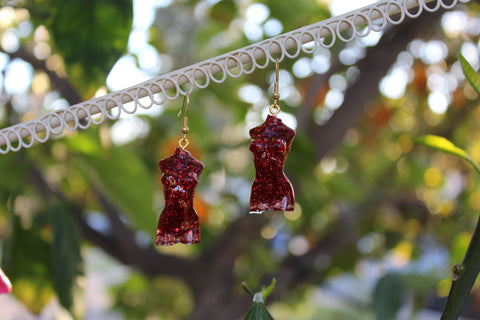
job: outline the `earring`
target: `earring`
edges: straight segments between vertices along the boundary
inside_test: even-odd
[[[198,178],[204,167],[202,163],[194,158],[185,148],[188,146],[189,142],[186,136],[189,130],[187,124],[188,120],[189,98],[187,93],[184,99],[179,115],[183,112],[185,105],[185,100],[187,100],[187,104],[183,120],[183,126],[182,130],[183,136],[179,141],[179,145],[172,156],[159,161],[158,165],[162,173],[161,179],[164,189],[165,206],[159,218],[155,241],[156,245],[167,246],[178,243],[189,244],[200,243],[200,238],[199,219],[193,205],[194,190],[198,182]]]
[[[295,135],[295,131],[287,126],[276,116],[280,111],[280,107],[278,103],[280,97],[279,90],[279,63],[277,58],[276,63],[276,80],[272,97],[274,102],[269,109],[270,113],[263,124],[250,130],[249,133],[252,140],[250,145],[250,149],[253,154],[256,176],[252,186],[250,202],[250,213],[261,213],[265,211],[293,211],[295,202],[293,187],[283,171],[283,166]]]

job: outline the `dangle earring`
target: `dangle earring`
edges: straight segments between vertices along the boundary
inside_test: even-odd
[[[295,135],[295,131],[287,126],[276,116],[280,111],[280,107],[278,103],[280,97],[279,90],[279,63],[277,58],[276,63],[276,80],[272,97],[274,102],[269,109],[270,113],[263,124],[250,130],[249,133],[252,140],[250,145],[250,149],[253,154],[256,176],[252,186],[250,201],[250,213],[261,213],[265,211],[293,211],[295,202],[293,188],[290,182],[284,173],[283,166]]]
[[[199,219],[193,205],[194,190],[198,182],[198,178],[204,168],[203,164],[192,156],[189,151],[185,150],[189,143],[186,134],[190,131],[187,125],[188,121],[189,98],[188,93],[184,99],[179,115],[185,110],[182,129],[183,137],[179,141],[179,145],[176,149],[173,155],[167,158],[160,160],[158,164],[162,174],[161,180],[164,187],[165,206],[159,218],[155,243],[160,246],[168,246],[178,243],[189,244],[200,243],[200,238]],[[187,104],[185,109],[185,99]]]

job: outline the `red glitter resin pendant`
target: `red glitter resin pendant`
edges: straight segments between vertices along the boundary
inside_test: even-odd
[[[11,292],[12,288],[12,286],[10,281],[4,273],[2,269],[0,269],[0,294],[9,293]]]
[[[161,246],[168,246],[178,243],[189,244],[200,243],[200,238],[199,219],[193,205],[194,190],[198,182],[198,178],[204,167],[202,163],[194,158],[189,152],[178,146],[173,155],[169,157],[159,161],[159,167],[162,172],[162,182],[164,189],[165,207],[160,216],[158,224],[155,243]]]
[[[252,140],[250,145],[250,149],[253,154],[256,174],[252,187],[250,202],[250,213],[261,213],[265,211],[293,211],[295,202],[293,187],[283,171],[283,166],[295,135],[295,131],[287,126],[278,117],[269,114],[266,120],[262,125],[251,129],[249,133]]]

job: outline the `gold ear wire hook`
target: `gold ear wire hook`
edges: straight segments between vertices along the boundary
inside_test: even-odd
[[[278,94],[279,88],[279,61],[277,58],[275,64],[276,70],[276,79],[274,87],[274,92],[277,92]]]
[[[189,102],[189,96],[188,91],[186,95],[185,95],[183,100],[181,110],[180,108],[178,115],[177,113],[177,117],[179,117],[185,109],[185,103],[187,100],[187,108],[185,112],[185,116],[189,115],[188,114]]]
[[[276,59],[276,80],[274,85],[274,89],[272,95],[273,101],[274,103],[270,106],[269,110],[272,115],[275,116],[280,112],[279,100],[280,96],[279,91],[279,61],[280,60]]]
[[[187,93],[183,100],[182,107],[177,116],[180,116],[181,114],[184,110],[185,108],[185,111],[183,119],[183,125],[182,130],[183,136],[184,137],[179,140],[179,146],[183,149],[184,149],[188,146],[189,142],[186,136],[189,131],[188,125],[188,121],[189,101],[189,94]],[[186,109],[185,106],[185,100],[186,102]]]

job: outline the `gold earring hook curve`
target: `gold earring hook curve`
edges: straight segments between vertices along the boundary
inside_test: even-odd
[[[279,100],[280,96],[279,91],[279,61],[277,58],[275,62],[276,63],[275,67],[276,73],[276,80],[274,85],[274,89],[272,95],[273,101],[274,103],[270,106],[269,110],[272,115],[275,116],[280,112]]]

